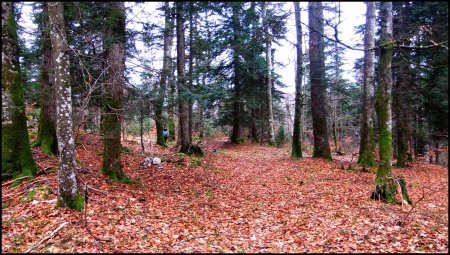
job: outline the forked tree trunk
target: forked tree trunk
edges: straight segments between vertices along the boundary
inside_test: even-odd
[[[375,146],[373,128],[373,121],[372,116],[374,104],[374,81],[375,83],[374,74],[375,71],[374,66],[374,51],[368,49],[373,49],[375,45],[375,2],[366,2],[367,9],[366,14],[366,25],[364,42],[366,51],[364,53],[364,76],[362,96],[362,109],[361,132],[361,136],[359,152],[358,164],[365,166],[374,166],[374,150]]]
[[[107,61],[109,65],[108,72],[108,77],[105,86],[103,98],[104,117],[102,121],[103,144],[104,146],[102,166],[102,173],[108,176],[113,180],[120,182],[130,182],[130,179],[124,173],[121,162],[121,143],[120,139],[121,127],[121,119],[123,115],[123,90],[125,82],[124,76],[125,60],[124,62],[125,44],[125,13],[124,2],[109,2],[109,8],[107,44]]]
[[[75,153],[75,143],[73,131],[72,105],[71,96],[71,88],[69,82],[70,78],[69,67],[69,57],[67,53],[68,46],[67,44],[64,19],[64,6],[62,2],[48,2],[47,4],[49,15],[50,33],[53,53],[54,73],[54,81],[56,102],[57,118],[57,133],[59,157],[58,182],[58,205],[80,210],[84,208],[82,196],[78,193],[77,186]]]
[[[56,155],[58,150],[56,132],[56,107],[54,97],[54,88],[53,84],[54,78],[52,72],[52,51],[50,37],[50,33],[48,29],[48,10],[46,4],[43,4],[42,19],[42,23],[39,27],[41,32],[42,40],[42,51],[41,74],[40,85],[41,83],[41,110],[39,120],[38,134],[36,139],[32,146],[41,146],[41,151],[48,155]]]
[[[327,115],[325,106],[326,98],[325,67],[324,44],[324,40],[321,34],[324,34],[323,21],[323,8],[321,2],[309,2],[309,15],[310,37],[309,41],[310,57],[311,103],[313,122],[314,144],[313,157],[318,157],[332,160],[328,137],[327,119],[326,118]]]
[[[24,99],[23,98],[23,90],[20,71],[18,51],[18,46],[16,24],[12,2],[2,2],[2,76],[2,89],[1,93],[2,97],[2,179],[11,177],[14,178],[21,176],[34,176],[37,172],[37,168],[32,156],[29,140],[26,120]]]
[[[294,158],[302,158],[301,137],[301,130],[302,108],[302,79],[303,75],[302,46],[302,37],[301,18],[301,14],[299,2],[294,2],[295,17],[296,29],[297,43],[296,47],[297,53],[297,58],[295,82],[295,109],[293,130],[292,145],[292,151],[291,156]]]

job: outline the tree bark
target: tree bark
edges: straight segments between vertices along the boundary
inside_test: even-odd
[[[375,73],[374,64],[374,51],[364,51],[364,79],[362,95],[362,109],[361,132],[361,136],[359,152],[358,164],[365,166],[374,166],[374,151],[375,145],[374,140],[373,121],[372,116],[374,104],[374,84],[375,80],[374,77]],[[375,2],[367,2],[366,21],[365,37],[364,39],[365,49],[373,49],[375,45]]]
[[[188,103],[185,97],[186,97],[185,57],[185,40],[184,17],[184,2],[176,2],[177,22],[177,61],[178,83],[178,91],[179,95],[178,99],[179,107],[178,111],[179,113],[180,138],[181,147],[180,152],[184,153],[188,152],[190,140],[189,137]]]
[[[189,90],[192,91],[193,89],[193,79],[194,81],[193,72],[194,60],[195,50],[193,44],[194,40],[193,39],[193,22],[194,24],[193,17],[193,2],[189,2],[189,69],[188,73],[189,79]],[[193,122],[193,100],[191,94],[188,99],[188,117],[189,125],[188,123],[189,131],[189,140],[190,144],[192,142]]]
[[[409,105],[408,104],[407,96],[409,79],[407,78],[409,72],[407,63],[402,58],[403,53],[401,49],[395,49],[394,58],[393,69],[395,68],[396,72],[394,73],[395,79],[393,86],[393,110],[395,118],[396,149],[393,153],[397,160],[396,165],[398,167],[406,167],[408,148],[408,115],[407,111]],[[396,39],[403,41],[407,40],[404,35],[405,25],[403,22],[401,3],[398,3],[397,14],[393,21],[393,33]]]
[[[291,156],[294,158],[302,158],[301,137],[301,130],[302,108],[302,87],[303,67],[303,63],[302,59],[303,55],[302,48],[302,38],[301,17],[301,13],[299,1],[294,3],[296,30],[297,43],[296,48],[297,52],[295,84],[295,105],[292,144],[292,151]]]
[[[239,3],[232,3],[232,11],[233,13],[232,20],[234,32],[233,58],[234,74],[234,91],[233,116],[233,126],[231,139],[230,139],[232,143],[238,144],[243,142],[241,127],[241,95],[240,72],[240,42],[239,42],[241,30],[240,26],[241,4]]]
[[[380,162],[375,181],[375,193],[379,199],[386,201],[388,203],[394,203],[395,201],[396,182],[392,174],[392,130],[391,107],[392,75],[391,69],[393,42],[392,2],[382,2],[380,11],[381,21],[381,30],[380,43],[381,45],[379,63],[379,84],[376,97],[375,106],[379,128],[379,148]]]
[[[2,98],[2,178],[7,177],[34,176],[37,172],[37,168],[32,156],[29,140],[27,127],[23,94],[24,94],[22,85],[18,53],[17,26],[14,15],[14,7],[12,2],[2,2],[2,92],[1,90]]]
[[[313,124],[314,144],[313,157],[319,157],[331,160],[331,153],[329,145],[325,103],[326,101],[325,67],[324,44],[324,38],[320,35],[324,33],[323,22],[323,8],[321,2],[309,2],[309,15],[310,37],[309,43],[310,55],[310,72],[311,94],[311,103]]]
[[[54,75],[54,82],[56,102],[57,120],[57,134],[59,158],[60,165],[58,171],[58,200],[57,204],[60,206],[66,206],[80,211],[84,208],[82,196],[79,193],[77,187],[75,152],[75,145],[73,129],[72,107],[69,66],[69,57],[67,53],[68,48],[65,29],[64,16],[64,6],[62,2],[47,2],[49,17],[50,33],[53,53]]]
[[[42,19],[42,23],[39,27],[43,41],[42,46],[41,78],[40,80],[41,88],[41,110],[39,120],[38,134],[36,139],[32,146],[41,146],[41,151],[48,155],[56,155],[58,150],[56,132],[56,107],[54,97],[54,88],[53,83],[54,77],[52,71],[52,51],[50,37],[50,33],[48,29],[48,7],[43,3]]]
[[[102,173],[108,176],[113,180],[120,182],[129,182],[130,180],[124,173],[121,162],[121,142],[120,138],[121,126],[121,119],[123,115],[123,91],[125,83],[124,75],[125,63],[124,59],[125,47],[125,11],[124,2],[109,2],[109,9],[107,43],[107,61],[109,65],[108,72],[108,77],[104,87],[103,104],[104,102],[104,117],[102,121],[103,144],[104,146],[102,168]]]
[[[273,146],[275,144],[274,131],[273,107],[272,104],[272,54],[271,50],[272,38],[269,32],[269,27],[267,15],[267,2],[262,2],[262,19],[263,27],[266,39],[265,51],[266,57],[266,65],[267,69],[266,76],[266,85],[267,107],[268,113],[267,111],[268,131],[268,142],[269,146]]]
[[[167,80],[171,72],[170,65],[171,57],[171,53],[173,38],[173,22],[171,10],[169,1],[164,3],[165,19],[164,41],[163,52],[163,65],[162,69],[159,89],[158,93],[158,97],[155,106],[155,120],[157,133],[157,137],[156,144],[163,146],[167,146],[164,139],[163,132],[164,124],[162,119],[163,105],[165,92],[168,84]]]

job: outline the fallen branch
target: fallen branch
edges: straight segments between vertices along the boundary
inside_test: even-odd
[[[69,222],[63,222],[62,224],[49,235],[40,240],[39,242],[31,247],[26,251],[24,252],[27,253],[28,253],[34,249],[47,240],[51,238],[61,229]]]
[[[25,179],[23,178],[33,177],[31,176],[22,176],[24,177],[20,177],[6,182],[2,184],[2,187],[12,183],[18,180]]]

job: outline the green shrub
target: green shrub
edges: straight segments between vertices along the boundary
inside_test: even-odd
[[[288,139],[287,136],[284,126],[283,124],[278,130],[277,135],[276,133],[275,141],[278,147],[280,147],[286,143]]]

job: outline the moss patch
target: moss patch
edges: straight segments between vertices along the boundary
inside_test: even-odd
[[[62,207],[67,207],[78,211],[82,211],[84,208],[84,199],[78,192],[77,195],[75,197],[71,198],[67,198],[63,199],[64,198],[59,198],[56,205],[57,208]]]

